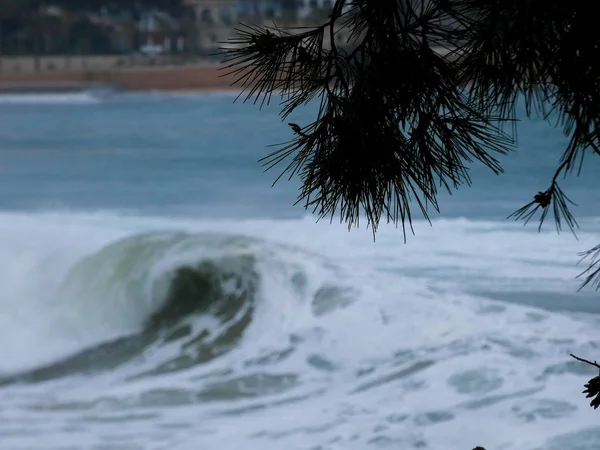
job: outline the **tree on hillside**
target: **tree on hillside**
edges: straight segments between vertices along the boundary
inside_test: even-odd
[[[235,75],[247,99],[267,103],[274,94],[283,98],[281,114],[284,120],[295,109],[316,98],[320,106],[314,121],[308,124],[289,124],[294,137],[284,146],[263,159],[267,169],[288,162],[281,176],[299,175],[302,185],[298,201],[321,217],[339,216],[349,227],[357,226],[362,215],[375,232],[382,219],[401,225],[405,239],[413,221],[412,207],[416,206],[427,220],[432,209],[438,211],[438,189],[449,191],[471,183],[466,166],[476,160],[497,173],[503,172],[498,159],[516,146],[516,100],[525,100],[527,115],[552,119],[570,140],[549,183],[511,217],[526,222],[539,214],[540,227],[549,214],[553,215],[558,232],[566,226],[573,231],[578,225],[569,208],[570,201],[559,185],[559,177],[579,172],[584,156],[600,156],[600,36],[596,31],[595,3],[560,0],[400,0],[392,1],[336,0],[327,22],[313,28],[296,30],[242,25],[223,53],[227,73]],[[592,262],[583,275],[583,285],[600,286],[600,245],[583,255]],[[600,406],[600,376],[585,385],[592,407]],[[347,32],[350,50],[341,49],[335,38],[341,28]]]

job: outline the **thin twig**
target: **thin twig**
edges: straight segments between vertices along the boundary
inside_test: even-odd
[[[570,354],[570,356],[577,360],[588,364],[599,369],[600,371],[600,363],[599,365],[596,361],[592,362],[583,358],[581,358],[573,354]]]

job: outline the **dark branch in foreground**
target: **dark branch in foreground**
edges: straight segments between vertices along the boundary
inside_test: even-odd
[[[515,140],[501,129],[502,122],[511,121],[490,110],[484,110],[466,90],[459,77],[459,69],[432,48],[454,39],[458,32],[442,19],[451,17],[438,2],[418,5],[409,2],[389,3],[337,0],[328,23],[311,29],[243,28],[225,51],[226,71],[237,75],[247,99],[253,97],[267,104],[275,93],[282,98],[282,115],[285,119],[295,108],[315,98],[319,99],[320,106],[314,122],[293,129],[295,137],[262,160],[267,169],[288,161],[282,175],[301,177],[303,185],[298,201],[321,217],[333,218],[337,213],[349,226],[358,225],[363,214],[374,233],[381,219],[401,225],[406,235],[406,227],[412,228],[411,202],[415,201],[424,218],[429,219],[430,209],[439,210],[437,198],[438,189],[449,191],[470,182],[467,165],[476,159],[499,174],[502,170],[495,155],[504,155],[512,149]],[[350,37],[342,49],[336,42],[341,26]]]
[[[581,393],[585,393],[587,398],[593,397],[589,405],[595,409],[597,409],[600,405],[600,375],[595,377],[588,381],[584,386],[586,389]],[[578,357],[572,354],[570,354],[573,358],[577,360],[588,364],[600,370],[600,365],[596,361],[592,362],[588,360]]]
[[[279,178],[298,176],[303,184],[297,201],[321,217],[338,217],[350,227],[357,226],[363,216],[374,233],[382,220],[402,226],[405,240],[408,227],[412,232],[412,205],[429,221],[431,210],[439,211],[438,193],[471,184],[467,167],[476,160],[498,173],[503,171],[496,157],[506,154],[516,146],[516,103],[524,100],[527,116],[553,117],[569,140],[548,188],[535,194],[534,199],[509,217],[527,222],[541,210],[539,230],[551,210],[558,232],[566,225],[574,234],[577,223],[569,207],[574,204],[560,188],[557,177],[580,171],[585,153],[600,156],[600,36],[595,31],[595,3],[557,0],[401,0],[380,3],[364,0],[336,0],[329,20],[315,28],[285,28],[242,25],[223,50],[226,74],[234,75],[244,99],[267,104],[276,96],[281,102],[283,120],[299,107],[315,99],[320,104],[313,122],[292,125],[293,137],[262,160],[266,169],[286,164]],[[600,269],[596,247],[583,285],[600,286]]]
[[[562,221],[563,219],[575,236],[575,229],[578,225],[574,217],[568,207],[569,203],[576,206],[564,193],[559,186],[557,182],[557,178],[565,169],[569,161],[563,161],[556,171],[552,179],[550,187],[544,191],[540,191],[534,196],[534,200],[518,210],[511,214],[508,218],[515,218],[515,220],[524,220],[526,225],[541,207],[542,211],[538,228],[540,232],[548,212],[551,204],[552,206],[555,223],[558,232],[562,231]]]
[[[584,286],[590,285],[598,289],[600,288],[600,245],[598,245],[593,248],[587,251],[580,254],[582,256],[582,260],[589,259],[590,263],[589,267],[583,272],[578,277],[584,277],[584,281],[580,287],[580,291]]]

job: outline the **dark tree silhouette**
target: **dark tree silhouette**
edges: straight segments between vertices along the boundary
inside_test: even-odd
[[[223,52],[226,73],[235,75],[244,99],[267,104],[274,96],[282,98],[282,119],[300,106],[318,98],[320,108],[312,124],[290,124],[293,139],[262,160],[268,169],[288,161],[281,176],[299,175],[302,185],[298,200],[321,217],[332,217],[337,213],[351,228],[364,216],[375,233],[382,219],[401,225],[406,239],[406,227],[412,229],[412,201],[428,221],[431,209],[438,210],[437,192],[439,188],[449,191],[470,182],[466,166],[476,160],[497,173],[503,171],[497,158],[516,147],[515,108],[518,99],[525,99],[527,117],[537,115],[554,122],[570,140],[548,186],[536,194],[531,201],[511,216],[526,222],[539,213],[540,227],[551,211],[558,231],[566,225],[574,233],[578,223],[568,209],[570,201],[558,184],[561,176],[579,172],[585,155],[600,155],[600,35],[596,31],[596,3],[561,0],[337,0],[326,23],[313,28],[291,29],[242,25]],[[582,275],[584,284],[600,288],[600,245],[582,255],[592,262]],[[599,376],[584,385],[594,407],[599,406]],[[341,29],[350,37],[343,48],[335,41]],[[595,363],[578,358],[598,368]]]

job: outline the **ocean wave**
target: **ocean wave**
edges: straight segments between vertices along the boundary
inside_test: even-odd
[[[75,263],[58,286],[48,309],[39,313],[45,315],[46,327],[53,327],[52,334],[40,333],[38,345],[43,346],[46,339],[80,343],[80,350],[67,346],[50,362],[40,364],[33,360],[27,362],[34,368],[6,375],[1,382],[26,381],[40,381],[75,373],[104,371],[132,361],[150,348],[156,348],[176,342],[179,349],[165,360],[155,360],[147,373],[163,373],[210,361],[238,345],[252,320],[257,304],[274,293],[294,296],[303,281],[302,274],[276,255],[294,255],[294,250],[253,238],[228,234],[171,232],[167,231],[138,234],[120,239],[86,256]],[[313,297],[315,312],[319,315],[337,295],[335,288],[318,289]],[[268,291],[264,289],[265,283],[270,283]]]
[[[594,419],[583,399],[574,399],[588,377],[587,368],[569,359],[569,352],[591,358],[598,347],[598,316],[579,317],[516,304],[489,300],[483,295],[467,293],[469,279],[485,277],[489,287],[519,277],[547,290],[546,281],[567,269],[543,263],[547,260],[569,266],[572,241],[563,242],[553,233],[540,234],[504,224],[461,220],[439,222],[405,246],[398,230],[382,227],[376,244],[368,234],[304,220],[232,220],[125,217],[116,213],[77,214],[67,213],[0,214],[0,369],[4,374],[0,395],[6,407],[6,445],[36,447],[40,435],[58,448],[65,439],[54,430],[74,428],[69,441],[90,445],[110,422],[135,427],[135,442],[144,444],[156,438],[156,430],[189,423],[168,446],[182,449],[214,443],[231,450],[250,441],[264,449],[299,448],[333,441],[347,448],[367,448],[377,441],[404,448],[483,445],[514,450],[549,447],[545,443],[575,429],[592,426]],[[462,283],[442,278],[449,267],[461,268],[450,273]],[[581,235],[581,246],[597,236]],[[514,272],[497,273],[504,266],[514,267]]]

